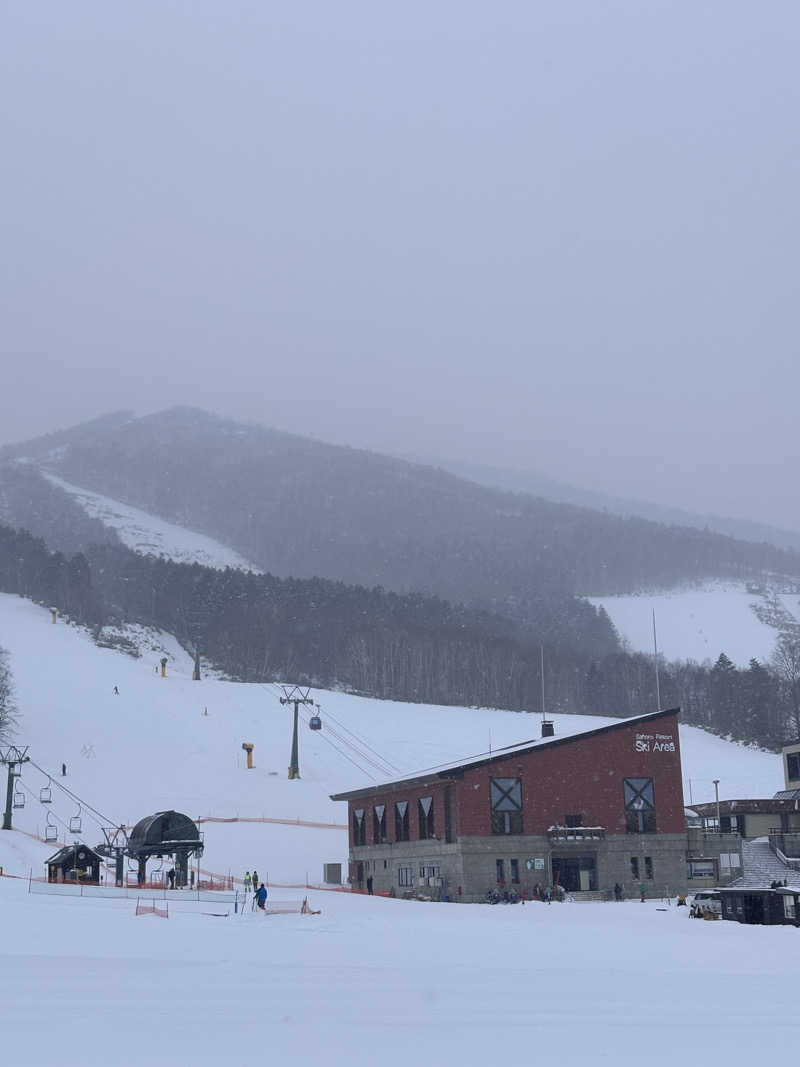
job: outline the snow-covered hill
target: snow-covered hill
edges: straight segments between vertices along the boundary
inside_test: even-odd
[[[207,536],[166,521],[141,510],[111,498],[76,486],[42,469],[42,474],[52,483],[70,494],[88,514],[116,531],[124,544],[136,552],[161,556],[183,563],[195,563],[218,569],[233,568],[257,572],[260,570],[234,550]]]
[[[86,632],[61,622],[53,626],[49,612],[19,597],[0,595],[0,645],[8,649],[22,718],[14,741],[29,745],[33,763],[26,765],[22,780],[27,791],[25,808],[15,812],[15,826],[42,835],[49,811],[61,837],[77,807],[57,789],[63,762],[68,766],[65,784],[115,824],[130,824],[155,811],[171,807],[196,816],[268,818],[287,822],[203,824],[207,849],[204,866],[220,872],[255,867],[275,881],[319,880],[322,863],[346,860],[345,806],[330,801],[329,794],[402,773],[412,772],[537,736],[537,717],[518,713],[396,703],[319,691],[314,694],[322,707],[323,731],[313,734],[303,721],[300,751],[301,781],[287,780],[291,719],[274,688],[215,680],[191,681],[191,661],[170,636],[133,632],[144,654],[137,659],[114,649],[97,647]],[[712,800],[714,778],[719,778],[724,796],[770,795],[782,786],[780,757],[723,741],[692,727],[681,727],[686,800]],[[556,717],[556,732],[561,736],[611,720],[574,716]],[[83,810],[84,838],[100,840],[100,821]],[[39,788],[48,785],[48,774],[53,775],[53,805],[39,804]],[[246,770],[242,742],[254,743],[255,769]],[[31,847],[22,858],[3,852],[0,862],[25,867]],[[165,650],[170,658],[166,678],[161,678],[156,665]],[[339,824],[339,828],[297,825],[302,823]]]
[[[696,661],[715,660],[722,651],[737,665],[746,666],[753,657],[765,663],[772,655],[781,629],[765,621],[770,606],[765,596],[749,592],[744,584],[709,583],[703,587],[649,594],[590,598],[591,604],[604,607],[621,637],[636,651],[653,652],[652,614],[655,609],[659,649],[667,660],[688,659]],[[781,594],[773,597],[791,620],[800,621],[800,596]]]

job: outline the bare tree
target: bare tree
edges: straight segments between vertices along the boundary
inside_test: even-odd
[[[5,740],[11,731],[16,720],[16,706],[14,700],[14,694],[13,681],[10,667],[8,663],[8,654],[0,647],[0,740]]]
[[[789,713],[789,736],[800,736],[800,637],[793,633],[785,632],[779,637],[773,659],[773,665],[778,676]]]

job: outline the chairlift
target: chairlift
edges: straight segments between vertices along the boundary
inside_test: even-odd
[[[52,812],[48,811],[47,816],[47,822],[45,828],[45,842],[53,842],[57,841],[58,832],[57,827],[54,822],[51,822],[52,816]]]
[[[79,803],[78,807],[78,811],[76,815],[70,817],[69,824],[69,832],[75,834],[80,834],[82,830],[81,807]]]
[[[23,791],[19,789],[15,789],[13,795],[13,808],[20,809],[25,807],[25,795]]]
[[[314,731],[318,731],[322,729],[322,722],[318,712],[321,708],[317,703],[316,708],[317,710],[311,716],[309,720],[309,728]]]
[[[48,778],[48,784],[40,788],[39,801],[43,804],[48,804],[52,803],[52,794],[50,780]]]

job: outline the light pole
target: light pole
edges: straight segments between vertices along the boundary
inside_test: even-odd
[[[717,832],[721,832],[720,812],[719,793],[719,789],[718,789],[720,780],[716,779],[713,782],[715,789],[716,818],[717,822]]]

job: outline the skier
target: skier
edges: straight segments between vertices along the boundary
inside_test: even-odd
[[[256,893],[256,901],[259,908],[263,910],[265,909],[265,905],[267,898],[267,890],[262,882]]]
[[[119,695],[119,690],[117,685],[115,685],[113,691],[115,695]]]
[[[372,875],[369,875],[366,880],[366,884],[367,890],[368,895],[373,895],[373,879]]]
[[[176,873],[174,868],[169,868],[168,875],[169,887],[172,891],[175,887],[175,879]]]
[[[251,883],[255,891],[259,884],[258,874],[256,869],[254,869],[252,874]]]
[[[245,875],[243,880],[244,886],[244,892],[246,896],[250,892],[251,884],[251,876],[248,870]]]

